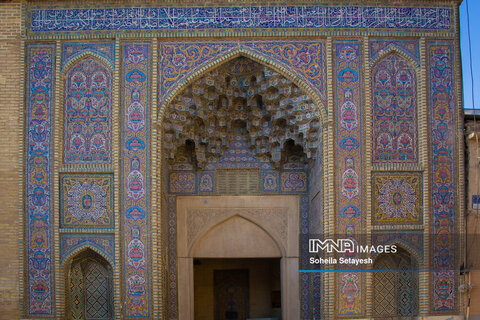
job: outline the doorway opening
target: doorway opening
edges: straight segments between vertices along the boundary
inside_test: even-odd
[[[280,258],[220,259],[201,258],[193,260],[194,278],[194,300],[195,320],[241,320],[263,318],[281,319],[281,287]]]

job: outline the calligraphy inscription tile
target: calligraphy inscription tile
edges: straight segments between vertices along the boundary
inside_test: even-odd
[[[242,7],[190,7],[130,8],[36,9],[31,10],[31,21],[30,30],[34,32],[72,31],[133,30],[165,30],[245,28],[351,28],[426,29],[443,30],[452,28],[453,9],[445,8],[396,7],[324,6],[244,6]]]

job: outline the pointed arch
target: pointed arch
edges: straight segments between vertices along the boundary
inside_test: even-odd
[[[113,270],[112,265],[103,255],[93,248],[84,248],[68,258],[67,262],[64,266],[65,276],[65,288],[66,292],[65,297],[65,308],[66,312],[65,319],[112,319],[114,314],[113,309]]]
[[[115,264],[112,257],[111,257],[96,246],[92,243],[88,242],[83,242],[77,246],[72,249],[61,258],[61,264],[65,267],[69,266],[75,257],[76,257],[89,250],[90,250],[101,256],[112,268]]]
[[[112,61],[104,56],[92,50],[88,49],[84,50],[82,50],[82,51],[69,57],[63,64],[61,69],[64,75],[68,72],[71,67],[79,61],[83,60],[84,59],[91,58],[96,60],[100,62],[106,67],[113,73],[114,71],[114,66]]]
[[[395,54],[399,56],[408,62],[415,70],[417,74],[420,70],[420,65],[418,61],[409,53],[400,47],[394,44],[390,44],[385,48],[381,50],[371,59],[370,64],[372,68],[381,60],[385,57],[391,54]]]
[[[395,238],[394,238],[384,243],[381,244],[384,245],[388,245],[390,246],[395,245],[398,249],[403,250],[412,256],[415,260],[419,268],[423,263],[424,262],[423,255],[419,251],[410,244],[403,239]],[[372,257],[375,261],[381,254],[377,253],[373,253]]]
[[[417,316],[419,311],[419,279],[417,270],[418,266],[418,262],[413,255],[402,247],[398,247],[397,253],[382,253],[376,257],[373,266],[375,270],[373,277],[373,315],[380,317],[408,317]]]
[[[205,74],[230,61],[238,57],[243,56],[252,60],[262,65],[269,67],[291,81],[305,92],[314,102],[320,114],[320,120],[323,125],[327,120],[327,110],[322,99],[315,89],[293,71],[285,64],[281,62],[273,60],[264,54],[253,50],[246,46],[240,45],[232,49],[227,50],[224,54],[219,56],[208,62],[198,66],[194,70],[178,80],[174,85],[173,89],[169,91],[160,103],[157,118],[157,123],[162,124],[166,109],[176,96],[196,80]]]
[[[188,251],[188,256],[193,256],[194,252],[202,241],[210,232],[214,231],[218,227],[223,225],[229,222],[233,222],[237,217],[251,224],[255,228],[257,228],[262,231],[264,237],[273,241],[280,253],[283,258],[286,254],[286,249],[276,235],[272,231],[274,230],[267,230],[262,224],[258,223],[248,216],[243,214],[232,214],[234,215],[222,216],[218,218],[220,219],[215,219],[204,226],[193,238],[190,244],[187,249]]]

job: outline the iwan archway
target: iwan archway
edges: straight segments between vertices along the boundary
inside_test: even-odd
[[[321,157],[322,141],[320,98],[306,93],[297,83],[262,63],[261,59],[251,59],[242,54],[232,54],[207,71],[198,71],[175,97],[168,98],[169,103],[161,115],[162,174],[166,204],[163,216],[168,230],[168,268],[167,273],[169,296],[165,301],[170,317],[182,319],[203,319],[195,309],[196,295],[195,266],[204,262],[210,266],[209,277],[233,268],[246,279],[252,274],[252,266],[273,264],[278,270],[278,285],[271,285],[272,296],[268,303],[279,295],[282,320],[300,318],[301,303],[299,265],[299,245],[300,225],[308,227],[308,219],[320,222],[322,167]],[[266,312],[262,317],[246,309],[238,319],[257,318],[275,316]],[[308,199],[311,194],[318,205],[312,215],[308,211]],[[300,215],[301,206],[306,203],[304,214]],[[232,309],[227,312],[232,316],[238,312]],[[209,319],[218,319],[209,313]],[[308,228],[303,227],[303,232],[308,232]]]

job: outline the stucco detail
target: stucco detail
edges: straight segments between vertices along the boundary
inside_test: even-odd
[[[206,231],[220,223],[234,216],[239,216],[251,221],[261,226],[265,226],[269,233],[275,234],[275,238],[280,239],[284,248],[287,240],[287,217],[288,211],[284,208],[236,208],[227,210],[220,208],[209,208],[207,209],[190,209],[187,211],[188,247],[190,247],[195,239]]]

